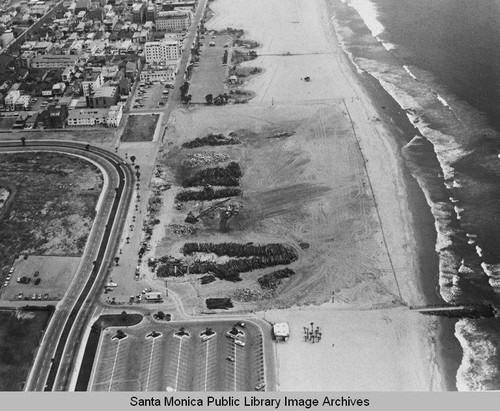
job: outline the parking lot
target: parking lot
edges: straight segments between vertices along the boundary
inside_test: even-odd
[[[236,327],[239,331],[231,339],[226,335],[232,330],[235,323],[229,321],[207,322],[197,322],[155,323],[151,320],[123,330],[127,336],[122,339],[115,338],[119,327],[108,328],[102,335],[89,385],[89,390],[96,391],[254,391],[260,383],[260,389],[265,390],[263,343],[260,329],[252,323],[246,323],[244,327]],[[212,329],[213,334],[203,337],[207,326]]]
[[[203,44],[200,50],[200,60],[197,66],[196,63],[191,78],[189,92],[192,96],[192,103],[206,103],[205,96],[211,93],[214,97],[225,92],[225,84],[227,73],[227,66],[222,63],[223,56],[225,51],[228,50],[228,63],[230,60],[230,47],[232,40],[230,36],[224,35],[220,35],[210,36],[208,35],[202,40]]]
[[[60,300],[64,295],[75,273],[80,261],[79,257],[34,256],[29,256],[26,260],[22,258],[15,262],[14,266],[14,270],[7,284],[2,284],[0,296],[1,300]],[[25,278],[24,284],[16,280],[21,279]]]
[[[164,84],[158,82],[154,83],[150,82],[141,82],[138,86],[132,102],[132,111],[134,110],[157,109],[162,107],[166,104],[168,96],[170,89],[166,87],[166,83]]]

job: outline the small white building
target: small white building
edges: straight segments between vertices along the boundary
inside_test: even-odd
[[[162,300],[162,293],[160,292],[148,292],[150,293],[145,293],[145,300],[149,302],[161,302]]]
[[[20,91],[18,90],[13,90],[9,91],[5,98],[5,107],[7,111],[14,111],[15,109],[15,104],[17,100],[20,96]]]
[[[288,340],[290,335],[290,331],[288,322],[283,322],[279,323],[275,323],[273,326],[273,334],[276,341],[286,341]]]

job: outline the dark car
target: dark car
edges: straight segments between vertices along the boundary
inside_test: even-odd
[[[30,277],[26,277],[25,284],[29,284],[31,282],[31,278]]]
[[[41,280],[42,279],[38,278],[34,281],[34,285],[38,285],[41,281]]]
[[[34,273],[34,277],[38,277],[39,275],[39,271],[37,271]]]

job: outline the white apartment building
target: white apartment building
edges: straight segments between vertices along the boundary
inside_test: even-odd
[[[165,64],[169,61],[173,61],[178,60],[181,56],[180,48],[178,40],[168,39],[164,39],[160,41],[150,42],[146,42],[144,48],[144,52],[146,63],[165,63]]]
[[[176,70],[176,66],[171,65],[164,67],[151,67],[143,69],[140,74],[140,81],[146,82],[151,81],[153,82],[164,81],[172,84],[175,80]]]
[[[179,31],[188,30],[190,26],[192,19],[192,12],[188,11],[166,11],[164,12],[160,12],[157,14],[155,22],[156,26],[156,30],[161,31]]]
[[[78,127],[93,126],[101,124],[106,124],[108,116],[109,109],[89,108],[82,108],[68,111],[67,125],[71,127]]]

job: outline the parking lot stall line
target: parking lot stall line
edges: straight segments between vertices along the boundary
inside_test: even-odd
[[[113,380],[114,375],[120,347],[121,339],[119,341],[118,339],[116,351],[113,363],[110,379],[108,390],[108,392],[111,391]]]

